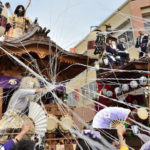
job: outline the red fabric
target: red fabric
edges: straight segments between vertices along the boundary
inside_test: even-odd
[[[138,96],[132,95],[128,95],[126,99],[126,102],[131,103],[134,101],[137,101],[137,104],[140,105],[144,103],[143,96],[141,95],[136,95]]]
[[[116,95],[114,93],[114,87],[110,85],[102,85],[98,82],[97,81],[98,87],[98,93],[104,88],[113,92],[113,97],[111,98],[116,98]],[[110,102],[113,101],[108,98],[104,98],[103,96],[99,96],[99,98],[98,102],[106,106],[109,106],[109,102]],[[97,111],[101,110],[102,108],[103,110],[103,107],[97,104],[95,106]]]

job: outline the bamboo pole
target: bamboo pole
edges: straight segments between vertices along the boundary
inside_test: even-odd
[[[3,99],[3,88],[0,88],[0,119],[2,119],[2,111]]]

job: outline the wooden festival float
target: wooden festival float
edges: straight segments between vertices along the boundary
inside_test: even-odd
[[[54,80],[59,83],[65,84],[64,82],[68,81],[86,69],[86,65],[93,66],[95,61],[94,59],[91,59],[86,56],[69,52],[64,50],[53,41],[51,39],[47,34],[51,31],[38,25],[37,18],[29,27],[28,29],[24,30],[23,34],[16,38],[17,37],[9,38],[6,33],[4,41],[1,41],[0,44],[1,49],[0,50],[0,81],[0,118],[2,118],[3,113],[5,113],[10,98],[14,91],[19,85],[21,78],[25,76],[30,75],[30,73],[26,68],[21,65],[15,60],[4,52],[3,49],[7,51],[10,54],[14,56],[19,60],[39,74],[42,74],[46,80],[50,82]],[[65,111],[64,115],[55,102],[54,97],[50,98],[46,98],[52,96],[46,96],[42,98],[42,99],[46,109],[49,115],[48,118],[46,138],[45,140],[47,144],[47,149],[56,149],[56,144],[61,143],[64,147],[67,146],[70,150],[74,147],[69,143],[76,143],[75,138],[70,134],[68,129],[64,126],[59,125],[54,119],[59,119],[63,122],[67,124],[68,126],[73,127],[74,122],[72,118],[72,113],[67,109],[62,106]],[[59,88],[61,89],[56,90],[57,95],[63,100],[64,98],[65,89]],[[10,133],[9,136],[10,137],[14,136],[17,133]],[[75,108],[71,107],[69,108],[72,110]]]

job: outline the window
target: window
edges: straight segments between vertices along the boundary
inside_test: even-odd
[[[93,49],[95,49],[95,41],[88,41],[88,50]]]
[[[122,37],[126,38],[125,39],[126,44],[125,45],[127,49],[131,48],[134,44],[134,42],[133,38],[134,40],[133,33],[131,30],[132,28],[129,29],[129,30],[118,36],[118,42],[121,37]]]
[[[150,16],[146,17],[145,16],[143,20],[145,28],[147,34],[150,34]]]
[[[123,22],[114,28],[117,32],[112,35],[118,39],[118,41],[119,43],[119,39],[122,37],[124,37],[126,42],[125,45],[126,49],[128,49],[132,47],[133,45],[134,47],[134,40],[133,29],[131,25],[131,21],[129,20],[127,20]]]
[[[96,96],[95,92],[97,91],[97,84],[94,80],[94,82],[92,82],[88,85],[85,86],[81,88],[82,90],[82,94],[87,97],[87,100],[94,99]]]

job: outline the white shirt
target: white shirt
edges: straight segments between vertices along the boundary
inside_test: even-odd
[[[9,103],[8,108],[7,110],[11,109],[15,109],[20,111],[20,112],[24,110],[25,110],[26,106],[27,107],[29,99],[28,100],[28,96],[36,94],[35,93],[36,89],[20,89],[18,90],[14,93],[10,102]]]

